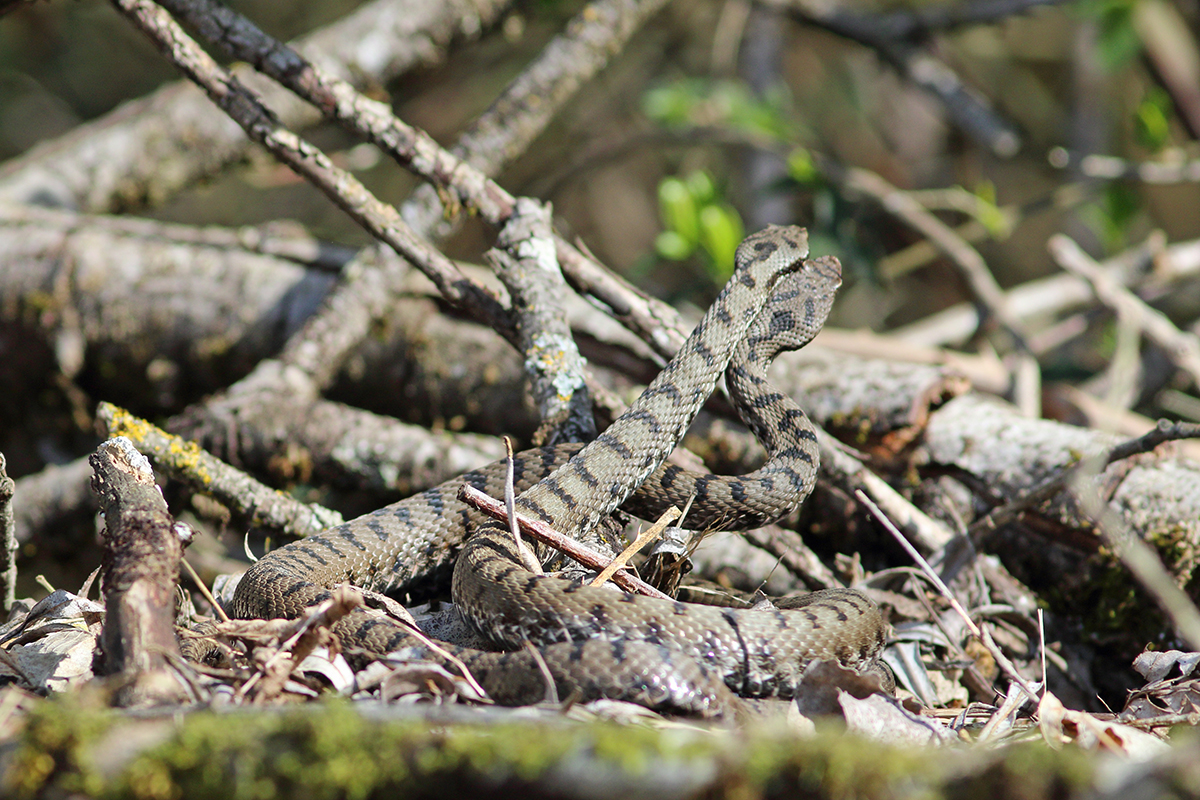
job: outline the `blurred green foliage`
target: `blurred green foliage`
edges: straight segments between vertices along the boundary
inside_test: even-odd
[[[1134,136],[1137,143],[1148,150],[1156,153],[1162,150],[1169,142],[1171,131],[1171,120],[1174,115],[1174,108],[1169,95],[1160,87],[1155,86],[1148,90],[1134,111]]]
[[[1098,24],[1099,34],[1097,43],[1099,60],[1107,72],[1114,73],[1127,65],[1138,56],[1142,49],[1142,43],[1133,23],[1133,11],[1137,0],[1083,0],[1079,6],[1080,13],[1095,20]]]
[[[655,244],[658,255],[667,260],[682,261],[698,254],[709,276],[716,284],[723,284],[732,273],[736,248],[745,234],[740,214],[724,199],[708,172],[695,171],[682,178],[671,176],[660,181],[657,194],[664,231],[657,236]]]
[[[1129,246],[1129,231],[1143,209],[1142,199],[1134,187],[1124,182],[1110,182],[1104,186],[1097,201],[1084,208],[1084,216],[1100,239],[1106,253],[1116,253]]]
[[[781,141],[793,140],[796,134],[789,96],[782,84],[758,96],[744,82],[732,80],[714,80],[695,78],[685,78],[650,89],[643,95],[642,110],[650,120],[671,128],[699,127],[724,127]]]

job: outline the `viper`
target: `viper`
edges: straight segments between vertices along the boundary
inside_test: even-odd
[[[521,703],[542,698],[546,669],[562,696],[624,698],[653,708],[712,716],[728,713],[734,695],[791,697],[798,691],[805,666],[815,659],[831,659],[859,672],[886,674],[878,661],[886,630],[878,609],[864,594],[851,590],[817,591],[786,609],[744,610],[693,605],[623,592],[525,568],[507,526],[481,517],[456,498],[463,482],[496,496],[502,491],[505,463],[498,462],[385,508],[268,553],[247,571],[237,586],[229,611],[241,618],[292,617],[328,596],[328,588],[346,582],[385,592],[406,592],[422,582],[443,580],[452,568],[452,597],[466,622],[505,653],[453,649],[492,697],[500,703]],[[514,459],[518,513],[541,520],[567,536],[582,537],[619,507],[649,519],[694,497],[687,523],[694,529],[732,530],[759,526],[789,513],[813,490],[819,456],[813,429],[801,408],[769,385],[765,371],[776,353],[805,345],[823,326],[840,282],[840,265],[830,257],[807,260],[807,236],[802,228],[773,226],[746,238],[737,250],[733,275],[684,345],[629,409],[591,443],[528,450]],[[663,464],[723,374],[738,412],[768,450],[769,459],[760,470],[740,477],[704,475]],[[357,610],[334,628],[345,645],[380,654],[415,645],[405,629],[377,614]]]

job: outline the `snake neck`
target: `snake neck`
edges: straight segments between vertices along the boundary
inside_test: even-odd
[[[743,340],[781,277],[800,269],[808,248],[805,230],[793,227],[772,227],[746,238],[736,251],[734,275],[676,355],[635,402],[613,425],[563,466],[520,496],[517,501],[523,513],[542,519],[567,536],[580,537],[603,516],[612,512],[663,463],[712,391],[739,343]]]

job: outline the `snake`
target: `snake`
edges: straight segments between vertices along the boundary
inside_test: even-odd
[[[496,702],[527,703],[543,697],[547,677],[560,694],[587,700],[603,697],[628,700],[659,710],[720,717],[736,707],[736,697],[795,697],[809,662],[830,659],[856,672],[876,674],[885,685],[888,673],[879,660],[887,630],[877,606],[862,593],[845,588],[815,592],[782,608],[733,609],[704,606],[628,593],[526,569],[507,525],[483,517],[456,497],[464,482],[494,496],[502,492],[507,465],[503,460],[323,532],[269,552],[246,570],[227,609],[237,618],[294,617],[330,596],[329,588],[347,582],[385,593],[409,592],[451,578],[451,595],[466,623],[503,652],[449,648]],[[567,536],[581,538],[618,508],[647,519],[694,499],[686,521],[692,529],[735,530],[766,524],[790,512],[812,492],[819,458],[814,429],[801,408],[770,386],[765,370],[778,352],[803,346],[822,328],[840,281],[840,264],[832,257],[807,259],[807,233],[796,226],[771,226],[746,238],[736,250],[734,274],[674,357],[623,415],[588,445],[564,444],[525,451],[513,459],[517,513],[546,523]],[[723,373],[733,404],[769,453],[762,468],[741,477],[695,473],[665,462]],[[343,645],[378,654],[398,651],[431,655],[405,628],[378,614],[358,609],[333,627]]]

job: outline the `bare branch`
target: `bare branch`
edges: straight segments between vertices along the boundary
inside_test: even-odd
[[[259,525],[265,525],[295,536],[304,536],[341,523],[341,516],[336,512],[319,506],[302,504],[290,497],[259,482],[213,457],[193,443],[171,435],[111,404],[101,403],[97,411],[97,419],[106,426],[110,435],[129,437],[137,449],[152,456],[161,467],[198,490],[209,494]]]
[[[7,475],[5,456],[0,452],[0,550],[3,554],[3,567],[0,571],[0,593],[3,599],[4,612],[10,611],[15,601],[15,588],[17,577],[16,555],[18,548],[15,526],[15,517],[12,505],[15,489],[15,481]]]
[[[105,516],[106,557],[102,576],[107,612],[102,639],[108,673],[122,675],[124,686],[117,696],[120,704],[175,702],[184,697],[184,690],[167,669],[166,654],[180,656],[174,632],[174,595],[183,546],[147,460],[123,437],[104,442],[90,458],[95,473],[92,484]]]
[[[182,81],[164,87],[150,95],[124,104],[109,114],[39,146],[0,167],[0,201],[58,206],[95,213],[158,204],[202,178],[216,173],[244,155],[249,143],[236,125],[211,112],[211,107],[191,83]],[[502,0],[463,0],[449,3],[420,0],[376,0],[362,6],[338,22],[298,40],[297,45],[329,71],[362,85],[381,85],[411,69],[441,61],[447,44],[458,35],[473,35],[497,18],[507,4]],[[268,103],[288,126],[307,126],[319,120],[319,114],[307,104],[266,86]],[[236,68],[238,76],[252,75],[254,70],[244,66]]]
[[[427,213],[433,216],[429,226],[442,219],[442,200],[451,200],[454,212],[465,206],[495,227],[503,227],[516,209],[516,199],[490,178],[507,160],[492,168],[475,166],[473,144],[486,141],[496,146],[496,133],[523,137],[498,146],[516,152],[523,151],[558,107],[550,100],[565,101],[585,79],[604,65],[594,59],[609,57],[662,2],[600,2],[586,10],[565,36],[547,48],[542,58],[492,108],[507,109],[523,97],[536,96],[538,100],[529,111],[541,120],[538,124],[504,126],[485,137],[481,132],[497,125],[485,115],[452,152],[443,149],[426,133],[397,118],[386,105],[368,98],[259,29],[252,21],[210,0],[171,0],[165,4],[232,56],[249,62],[350,129],[366,137],[401,164],[429,182],[428,197],[421,191],[400,210],[406,220]],[[670,358],[687,335],[676,310],[636,289],[598,263],[594,258],[555,235],[554,242],[563,273],[577,290],[606,303],[618,319],[653,345],[660,354]],[[422,197],[431,204],[428,212],[413,211]],[[426,226],[415,224],[416,230],[424,231]]]
[[[518,519],[522,533],[562,552],[592,570],[602,570],[612,560],[559,533],[540,521],[529,519],[518,514]],[[503,503],[465,483],[459,491],[458,497],[469,505],[487,514],[493,518],[507,523],[508,519]],[[612,575],[612,581],[626,591],[666,599],[672,599],[627,571],[620,570]]]
[[[393,207],[380,201],[348,171],[336,167],[326,154],[286,128],[258,97],[204,52],[162,8],[146,0],[115,0],[115,5],[177,66],[205,90],[211,99],[237,122],[253,140],[263,145],[274,155],[318,188],[375,237],[390,246],[428,275],[447,301],[489,324],[511,341],[515,336],[515,328],[509,315],[494,296],[462,274],[449,259],[415,234],[403,221]]]
[[[492,178],[498,175],[512,160],[526,151],[568,100],[618,53],[646,20],[665,5],[665,0],[592,0],[568,24],[565,32],[549,43],[535,61],[517,77],[468,130],[461,135],[450,152]],[[448,230],[441,226],[444,212],[436,191],[429,187],[421,187],[401,208],[401,214],[419,231],[426,235],[444,235]]]

